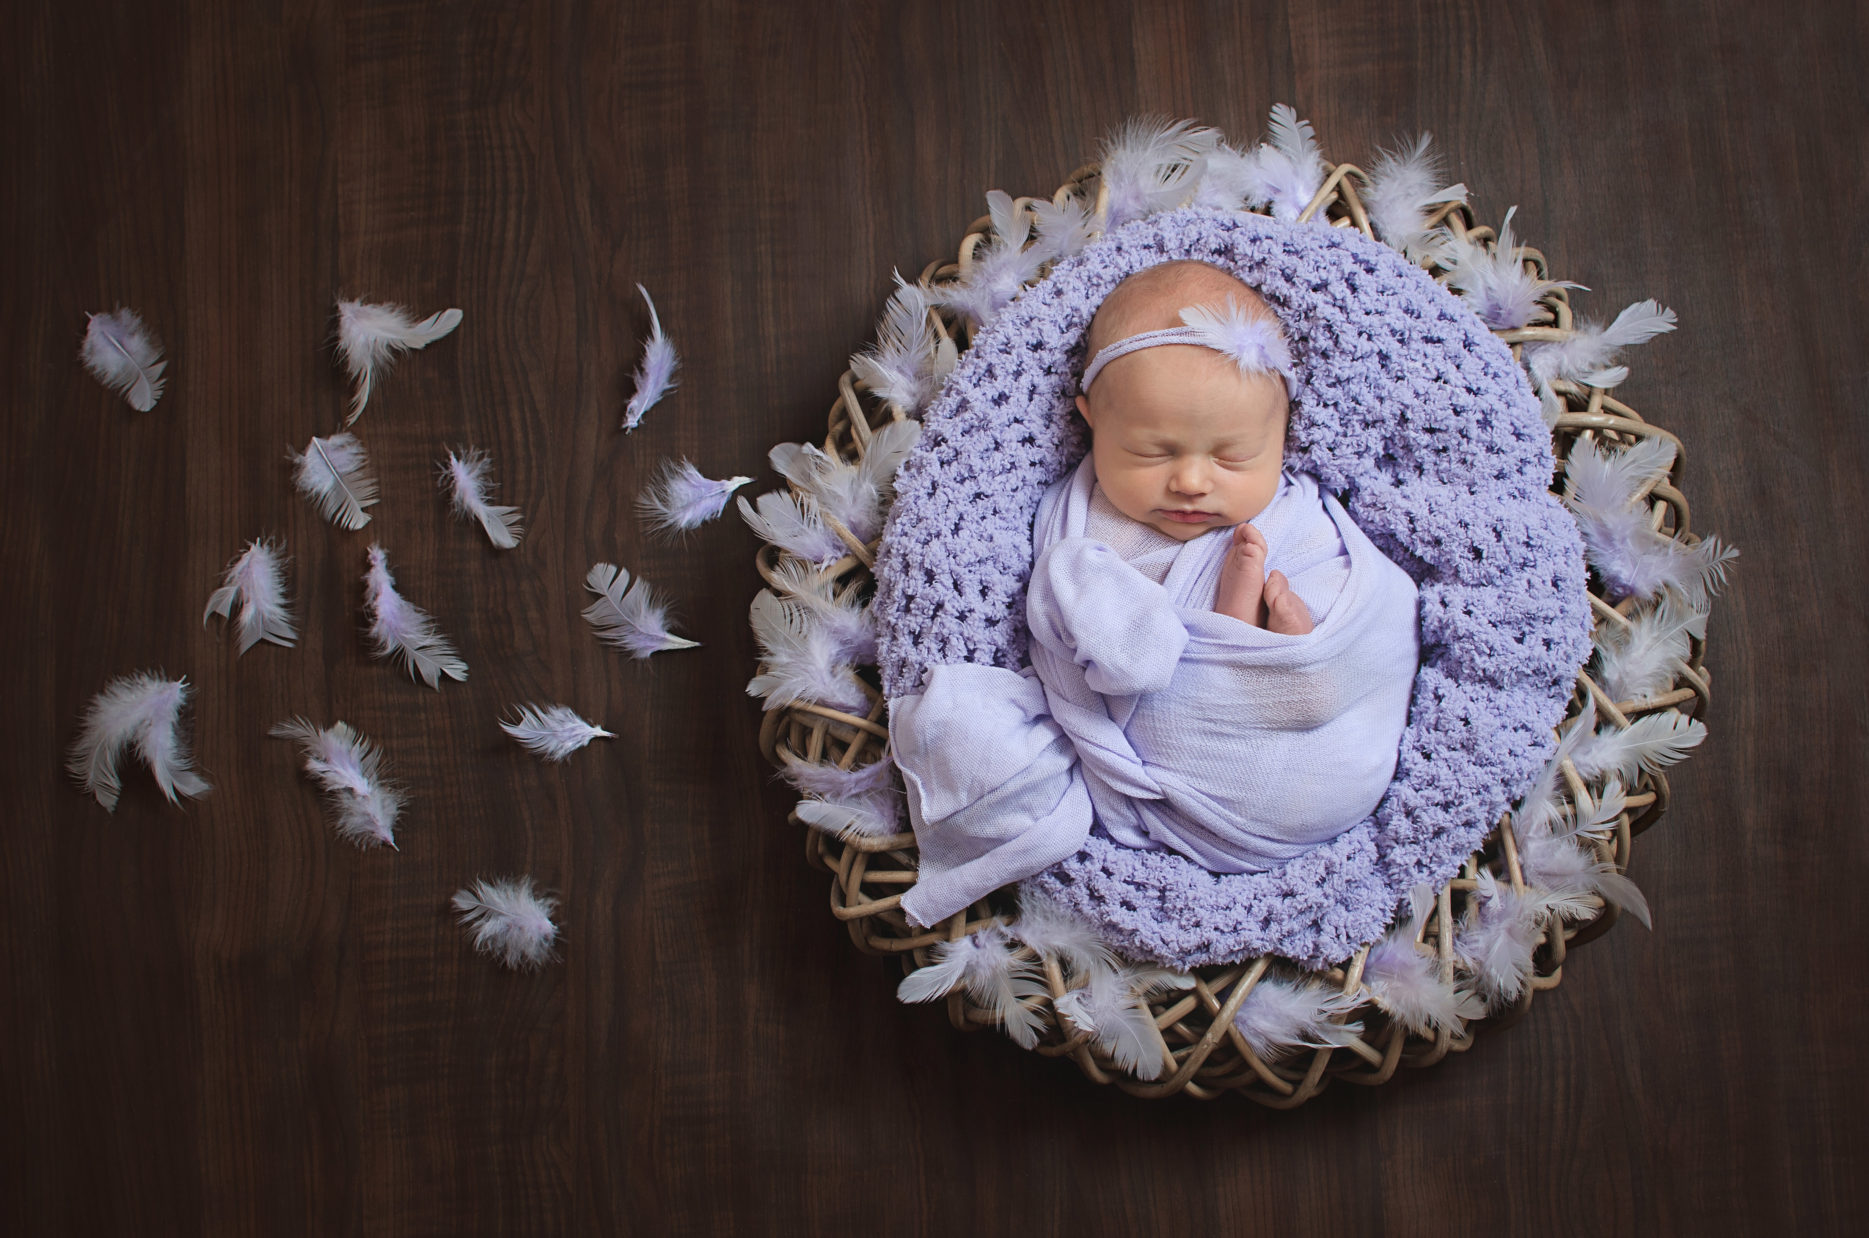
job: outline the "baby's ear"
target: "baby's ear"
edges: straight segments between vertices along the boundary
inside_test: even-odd
[[[1087,424],[1094,430],[1094,423],[1090,414],[1088,401],[1085,395],[1079,394],[1075,399],[1076,408]]]

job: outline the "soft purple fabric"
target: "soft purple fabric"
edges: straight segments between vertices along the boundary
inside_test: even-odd
[[[1549,488],[1555,464],[1536,398],[1509,350],[1470,311],[1394,251],[1346,230],[1190,208],[1134,221],[1064,261],[980,332],[925,417],[921,441],[901,469],[876,568],[880,660],[888,696],[916,692],[928,666],[968,662],[1018,669],[1028,660],[1023,598],[1032,560],[1032,517],[1043,492],[1082,457],[1087,440],[1070,401],[1083,360],[1082,337],[1100,301],[1127,275],[1167,260],[1193,257],[1233,271],[1262,295],[1284,324],[1297,369],[1286,467],[1312,474],[1419,587],[1422,659],[1393,784],[1371,818],[1322,847],[1266,873],[1215,875],[1172,853],[1131,850],[1095,831],[1081,852],[1026,883],[1097,923],[1116,949],[1183,968],[1271,952],[1313,967],[1339,962],[1382,934],[1412,884],[1448,880],[1549,759],[1577,671],[1591,652],[1582,537]]]

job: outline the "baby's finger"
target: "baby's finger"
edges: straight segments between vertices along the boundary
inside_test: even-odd
[[[1267,543],[1263,535],[1257,527],[1248,522],[1243,522],[1235,527],[1234,538],[1236,546],[1253,546],[1263,550],[1269,549]]]

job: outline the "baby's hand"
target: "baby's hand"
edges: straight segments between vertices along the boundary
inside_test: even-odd
[[[1266,627],[1267,613],[1264,596],[1266,583],[1265,566],[1269,549],[1263,534],[1247,521],[1234,527],[1232,540],[1223,563],[1215,598],[1215,610],[1257,627]]]
[[[1313,631],[1314,624],[1306,603],[1292,590],[1286,577],[1281,571],[1273,570],[1266,579],[1263,592],[1268,618],[1264,626],[1272,632],[1290,635],[1304,635]]]

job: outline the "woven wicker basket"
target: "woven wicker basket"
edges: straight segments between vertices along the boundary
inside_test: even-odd
[[[1146,1083],[1114,1068],[1087,1033],[1077,1031],[1051,1007],[1067,990],[1066,976],[1054,958],[1042,959],[1051,1000],[1033,1012],[1045,1022],[1037,1053],[1071,1058],[1089,1078],[1146,1098],[1185,1094],[1205,1099],[1235,1091],[1271,1108],[1295,1108],[1336,1079],[1369,1086],[1386,1082],[1400,1066],[1425,1067],[1470,1047],[1481,1027],[1505,1027],[1526,1013],[1536,994],[1557,987],[1571,949],[1606,932],[1619,918],[1616,907],[1608,904],[1582,924],[1550,919],[1534,958],[1533,976],[1514,1006],[1427,1039],[1412,1034],[1369,1002],[1357,1010],[1363,1034],[1345,1047],[1309,1050],[1270,1063],[1257,1057],[1234,1024],[1235,1012],[1275,959],[1195,969],[1191,986],[1148,1001],[1169,1065],[1160,1079]],[[831,874],[830,907],[862,951],[900,957],[906,973],[928,963],[931,946],[984,928],[1002,917],[985,901],[930,931],[911,927],[898,904],[917,877],[917,848],[910,832],[882,838],[840,838],[802,826],[807,861]],[[863,717],[803,700],[765,714],[761,750],[774,764],[822,764],[850,770],[884,758],[886,701],[865,670],[870,705]],[[1561,463],[1581,438],[1621,447],[1657,435],[1677,443],[1673,471],[1645,494],[1653,528],[1691,545],[1688,499],[1676,486],[1682,460],[1678,440],[1599,388],[1559,381],[1552,385],[1565,407],[1553,426],[1555,454]],[[1509,813],[1453,880],[1436,892],[1433,911],[1417,924],[1417,948],[1437,958],[1443,980],[1454,980],[1454,933],[1484,867],[1518,892],[1526,890]],[[1570,717],[1594,700],[1599,723],[1625,727],[1642,714],[1671,708],[1700,719],[1710,703],[1710,680],[1698,639],[1670,688],[1641,700],[1611,701],[1588,673],[1579,673]],[[906,413],[870,395],[847,369],[829,412],[824,450],[850,461],[861,457],[875,428]],[[1592,842],[1599,858],[1623,872],[1630,862],[1633,838],[1658,821],[1670,801],[1667,779],[1645,771],[1627,789],[1626,808],[1605,840]],[[1374,236],[1358,190],[1368,183],[1364,171],[1348,163],[1334,166],[1303,215]],[[1518,357],[1524,344],[1569,338],[1573,317],[1565,288],[1550,290],[1533,325],[1498,333]],[[842,593],[868,596],[875,551],[832,522],[850,553],[822,571]],[[930,286],[963,278],[991,231],[984,216],[961,237],[956,262],[930,264],[919,277]],[[1079,169],[1051,198],[1055,204],[1094,202],[1100,218],[1107,193],[1095,164]],[[1468,206],[1448,203],[1430,221],[1480,244],[1493,244],[1495,229],[1476,226]],[[989,1017],[958,990],[947,999],[948,1017],[961,1030],[993,1025]],[[1359,991],[1366,948],[1345,964],[1316,976],[1349,995]],[[1593,590],[1591,604],[1598,625],[1625,625],[1633,605],[1612,606]],[[936,328],[960,350],[969,344],[965,323],[937,310]],[[758,570],[772,586],[783,551],[768,543],[757,555]],[[1589,789],[1568,761],[1560,768],[1574,801],[1588,803]],[[1527,247],[1520,258],[1537,276],[1546,277],[1544,256]]]

